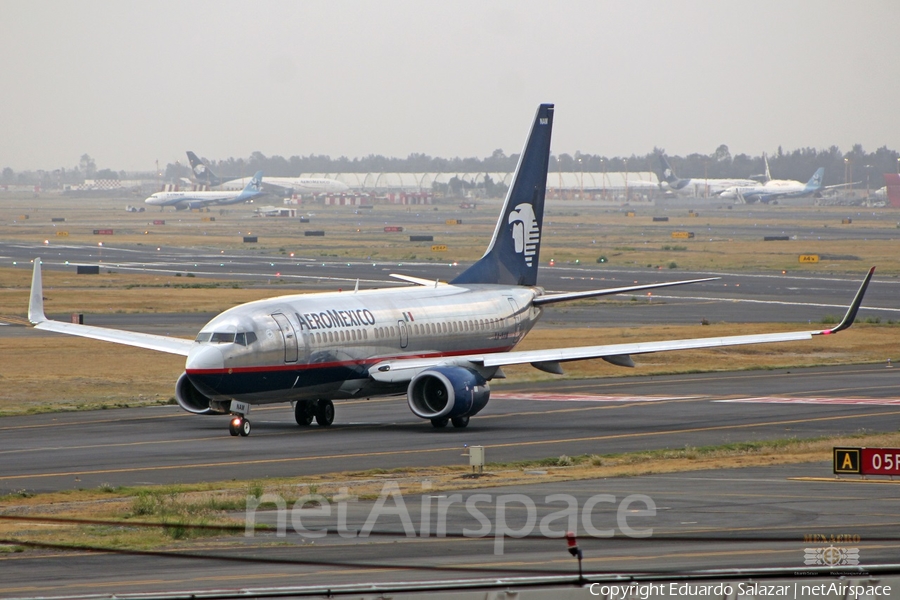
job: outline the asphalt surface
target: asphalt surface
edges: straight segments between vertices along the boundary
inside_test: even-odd
[[[436,430],[410,413],[402,397],[337,403],[335,426],[298,428],[288,406],[253,408],[251,437],[234,439],[226,432],[226,418],[196,416],[168,407],[8,417],[0,420],[0,494],[42,492],[109,486],[220,481],[463,463],[464,445],[484,445],[489,463],[718,444],[757,440],[896,430],[900,421],[897,368],[873,366],[556,381],[524,385],[494,385],[491,403],[465,430]],[[614,539],[592,538],[578,522],[587,571],[670,572],[712,567],[804,566],[804,548],[831,543],[810,541],[805,536],[853,535],[863,565],[893,560],[898,554],[897,488],[889,483],[832,482],[828,456],[819,464],[477,490],[491,498],[483,507],[494,529],[483,537],[459,535],[480,525],[463,503],[448,509],[446,540],[431,535],[408,540],[397,515],[379,518],[372,538],[342,537],[333,532],[315,541],[291,531],[286,538],[223,538],[196,557],[82,553],[0,554],[0,596],[23,596],[113,593],[446,578],[527,572],[561,573],[575,568],[560,539],[547,540],[537,532],[522,539],[503,538],[503,554],[495,556],[498,497],[521,493],[535,502],[538,522],[560,507],[547,501],[548,494],[570,494],[581,511],[598,494],[611,494],[616,501],[594,504],[594,525],[617,529]],[[768,274],[725,275],[717,282],[660,291],[659,295],[548,308],[541,327],[732,321],[817,322],[824,315],[840,315],[858,286],[858,278]],[[448,280],[462,266],[295,261],[246,252],[227,256],[173,248],[150,255],[140,248],[103,248],[103,262],[116,270],[186,272],[264,284],[274,268],[296,289],[309,291],[339,287],[390,285],[389,272]],[[542,270],[541,285],[554,292],[709,276],[715,274],[560,266]],[[213,314],[86,315],[89,324],[191,337]],[[44,254],[46,269],[72,269],[71,264],[90,261],[96,248],[54,246],[58,256],[49,256],[39,244],[0,244],[0,262],[28,268],[32,257]],[[658,509],[652,518],[635,514],[636,527],[653,527],[652,537],[636,539],[623,535],[614,516],[617,504],[632,493],[649,496]],[[895,280],[875,276],[859,317],[900,318]],[[348,529],[358,531],[372,513],[373,502],[349,503]],[[511,506],[507,523],[516,531],[527,525],[527,505]],[[0,336],[48,335],[21,327],[0,327]],[[419,532],[422,500],[416,496],[406,502]],[[334,523],[311,515],[308,526],[333,527]],[[808,475],[827,480],[799,480]]]
[[[489,463],[571,455],[598,454],[721,444],[740,441],[833,435],[861,431],[893,431],[900,422],[900,404],[896,400],[900,370],[879,365],[840,368],[557,381],[523,385],[494,385],[491,403],[463,429],[434,430],[429,423],[412,415],[403,397],[337,402],[335,424],[329,428],[296,426],[290,406],[254,407],[249,417],[254,429],[248,438],[232,438],[227,431],[228,416],[193,416],[174,406],[50,414],[4,418],[0,424],[0,494],[23,490],[41,492],[104,486],[183,483],[267,477],[286,477],[333,472],[417,466],[460,464],[464,445],[485,445]],[[872,399],[867,404],[737,402],[749,398],[774,397]]]

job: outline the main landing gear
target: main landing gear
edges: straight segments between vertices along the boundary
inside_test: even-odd
[[[438,429],[445,428],[451,422],[455,428],[465,428],[469,423],[470,417],[466,416],[461,417],[455,417],[451,419],[445,418],[441,418],[431,419],[432,426]]]
[[[308,400],[306,401],[297,401],[294,407],[295,419],[299,426],[310,426],[314,418],[319,426],[330,426],[333,422],[335,414],[334,406],[332,400]]]

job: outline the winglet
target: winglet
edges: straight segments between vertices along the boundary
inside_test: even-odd
[[[853,323],[855,319],[868,285],[875,271],[874,265],[869,271],[841,322],[835,327],[818,333],[822,335],[827,335],[839,332],[850,327]]]
[[[28,314],[29,321],[36,325],[47,320],[44,313],[41,268],[41,258],[34,258],[34,265]]]

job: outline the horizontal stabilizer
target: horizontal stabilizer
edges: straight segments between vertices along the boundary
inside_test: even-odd
[[[401,280],[418,285],[428,287],[436,287],[439,285],[446,285],[446,283],[440,282],[437,280],[432,280],[399,274],[391,274],[388,276]]]

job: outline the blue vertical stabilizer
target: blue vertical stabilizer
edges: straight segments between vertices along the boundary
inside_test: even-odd
[[[474,284],[481,283],[531,286],[536,285],[550,149],[554,104],[541,104],[538,109],[531,130],[520,158],[490,245],[482,258],[449,283],[455,284]]]

